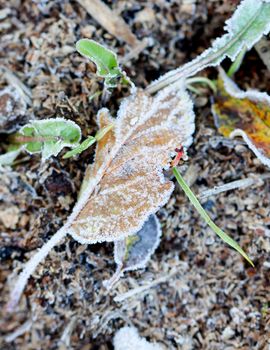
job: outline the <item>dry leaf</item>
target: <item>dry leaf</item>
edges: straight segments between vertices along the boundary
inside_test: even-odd
[[[134,235],[127,237],[122,240],[116,241],[114,245],[114,259],[117,265],[117,269],[113,276],[108,280],[103,283],[106,288],[111,288],[113,284],[115,284],[123,274],[126,271],[130,271],[145,267],[151,256],[159,245],[161,234],[161,227],[158,219],[155,215],[151,215],[144,224],[142,228]]]
[[[266,93],[262,93],[255,90],[241,91],[230,78],[226,75],[224,71],[220,70],[220,77],[218,81],[218,92],[215,98],[215,102],[212,107],[215,119],[215,122],[218,129],[224,136],[229,137],[242,136],[250,148],[265,165],[270,166],[270,98]]]
[[[154,97],[148,95],[142,91],[137,92],[124,100],[120,107],[114,128],[110,131],[106,135],[97,145],[95,162],[88,171],[88,184],[83,185],[84,189],[79,201],[74,210],[71,224],[68,231],[75,239],[82,243],[91,243],[118,240],[138,232],[147,218],[167,202],[173,189],[173,183],[165,179],[161,169],[169,165],[171,155],[175,148],[182,145],[188,147],[192,141],[191,136],[194,130],[194,115],[192,109],[192,104],[183,86],[178,85],[177,92],[175,87],[168,88]],[[106,110],[102,110],[99,114],[100,127],[104,127],[108,124],[113,122]]]
[[[140,43],[136,36],[132,33],[130,28],[126,22],[114,11],[109,8],[105,3],[100,0],[77,0],[78,3],[102,26],[111,34],[115,36],[118,39],[124,41],[132,47],[136,47]]]

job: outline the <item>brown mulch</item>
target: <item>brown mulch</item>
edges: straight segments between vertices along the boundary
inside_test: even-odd
[[[205,199],[202,204],[217,224],[233,236],[254,260],[256,268],[251,268],[236,252],[231,250],[209,230],[178,187],[168,203],[158,214],[162,224],[163,236],[160,246],[144,271],[128,272],[109,293],[101,283],[112,276],[115,269],[112,244],[81,245],[68,236],[61,245],[55,248],[30,279],[16,314],[9,316],[1,311],[0,330],[0,349],[58,349],[112,349],[112,339],[116,331],[124,325],[134,325],[145,338],[162,343],[166,349],[216,349],[267,350],[270,346],[270,309],[269,301],[270,279],[270,180],[260,181],[260,175],[268,171],[242,142],[229,141],[219,137],[214,125],[209,99],[211,92],[205,88],[202,97],[194,97],[197,118],[194,144],[189,150],[189,160],[181,169],[183,173],[187,170],[192,174],[192,188],[195,193],[255,174],[259,181],[252,187],[227,192]],[[102,81],[95,74],[95,66],[76,53],[74,45],[79,38],[88,37],[108,46],[122,58],[129,53],[129,47],[106,32],[76,1],[1,0],[0,15],[0,66],[14,73],[32,92],[32,105],[27,107],[27,117],[39,119],[60,116],[73,120],[81,126],[84,137],[96,131],[96,115],[99,108],[106,106],[115,114],[120,99],[128,93],[119,87],[109,96],[104,93]],[[0,304],[3,309],[13,279],[30,256],[61,226],[72,209],[87,165],[93,158],[93,148],[76,158],[63,160],[61,155],[42,164],[39,156],[22,155],[15,166],[0,176]],[[122,16],[138,39],[150,38],[149,45],[140,55],[125,63],[124,68],[137,86],[144,87],[162,74],[188,61],[209,46],[211,40],[222,33],[222,24],[232,13],[238,1],[153,1],[104,1]],[[269,73],[254,49],[248,53],[236,79],[242,88],[250,87],[269,92]],[[128,298],[123,293],[149,284],[148,288]],[[1,72],[0,88],[7,87],[9,83],[2,68]],[[26,115],[17,114],[14,122],[19,126]],[[13,340],[9,336],[20,327],[23,332]],[[214,69],[201,73],[213,78],[217,75]],[[0,149],[4,152],[6,135],[2,133]],[[150,288],[151,284],[164,277],[163,281]]]

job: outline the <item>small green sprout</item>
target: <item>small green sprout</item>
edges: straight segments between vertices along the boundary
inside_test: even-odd
[[[96,142],[102,139],[105,135],[113,126],[113,124],[110,124],[110,125],[98,131],[95,136],[90,136],[79,145],[75,148],[72,150],[67,152],[63,157],[65,159],[66,159],[81,153],[87,149],[91,146]]]
[[[65,159],[70,158],[76,155],[81,153],[87,149],[96,142],[96,141],[95,137],[91,136],[87,137],[82,143],[72,150],[67,152],[63,157]]]
[[[240,51],[235,60],[231,65],[227,73],[227,74],[231,79],[236,72],[237,72],[241,65],[247,50],[245,46],[244,47],[241,51]]]
[[[24,150],[31,154],[41,153],[43,161],[53,156],[57,156],[64,147],[68,147],[73,148],[78,146],[81,138],[81,130],[79,126],[72,121],[61,118],[54,118],[56,119],[35,120],[25,125],[16,133],[9,137],[10,144],[8,148],[8,152],[0,156],[0,165],[11,165],[19,154],[20,152]]]
[[[117,82],[121,79],[123,84],[131,83],[129,79],[124,72],[120,69],[117,58],[116,54],[93,40],[85,39],[80,39],[76,44],[76,48],[79,53],[83,56],[94,62],[97,68],[97,75],[105,79],[104,83],[107,88],[111,89],[117,86]]]

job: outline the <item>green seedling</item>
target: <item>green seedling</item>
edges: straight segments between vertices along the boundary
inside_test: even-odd
[[[106,88],[111,89],[117,86],[117,81],[121,78],[124,84],[126,84],[130,82],[123,71],[120,69],[117,58],[116,54],[93,40],[85,39],[80,39],[76,44],[76,48],[79,53],[83,56],[94,62],[97,68],[97,72],[96,72],[98,76],[104,78],[104,83]]]
[[[113,126],[113,124],[110,125],[100,130],[97,133],[94,137],[92,136],[90,136],[79,145],[72,150],[67,152],[63,157],[65,159],[69,158],[81,153],[87,149],[91,146],[96,142],[102,139],[105,135]]]
[[[64,147],[68,147],[72,148],[77,146],[81,138],[81,131],[79,126],[72,121],[61,118],[54,118],[56,119],[36,120],[31,122],[22,127],[18,133],[11,135],[9,139],[12,145],[17,148],[17,152],[24,150],[31,154],[41,153],[43,161],[53,156],[57,156]]]
[[[236,72],[237,72],[240,67],[242,63],[247,50],[246,50],[245,46],[239,53],[236,58],[234,62],[231,65],[227,73],[227,74],[231,79]]]

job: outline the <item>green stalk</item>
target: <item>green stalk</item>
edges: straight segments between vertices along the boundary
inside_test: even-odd
[[[217,91],[216,85],[215,85],[214,81],[211,80],[205,77],[201,76],[199,76],[195,77],[186,79],[186,84],[196,84],[196,83],[200,84],[204,84],[211,88],[214,93],[218,92]]]
[[[247,50],[246,47],[244,47],[237,56],[235,60],[231,65],[227,73],[227,75],[231,78],[232,78],[234,74],[238,71],[243,61],[243,59]]]
[[[254,267],[254,265],[250,258],[248,256],[238,244],[229,236],[218,227],[211,219],[203,208],[200,203],[183,178],[176,167],[173,167],[173,173],[177,181],[195,208],[211,229],[225,242],[237,251]]]

